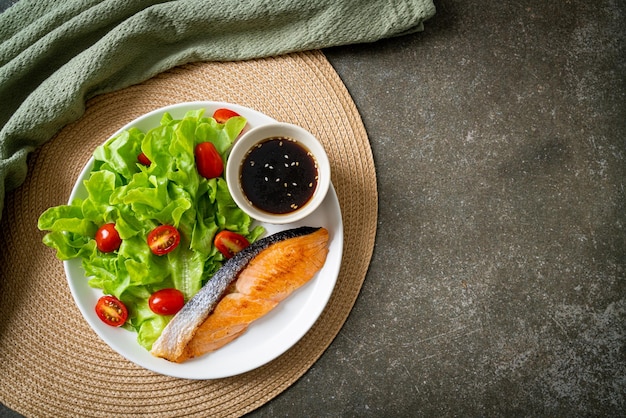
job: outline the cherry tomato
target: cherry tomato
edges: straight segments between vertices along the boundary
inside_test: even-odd
[[[236,116],[240,116],[239,114],[229,109],[223,108],[219,108],[221,109],[218,109],[214,112],[213,117],[218,123],[224,123],[229,119]]]
[[[97,316],[105,323],[111,326],[118,327],[124,324],[128,317],[128,311],[123,302],[122,302],[114,296],[108,295],[104,295],[98,300],[95,309]]]
[[[122,241],[116,229],[114,223],[108,223],[101,226],[97,231],[95,237],[97,247],[100,251],[105,253],[112,252],[116,250],[120,247]]]
[[[174,250],[178,245],[180,241],[180,234],[175,227],[168,225],[160,225],[150,232],[147,237],[147,242],[152,252],[156,255],[160,256],[168,253]]]
[[[214,244],[219,251],[228,259],[233,257],[236,253],[242,250],[250,245],[249,241],[243,236],[237,233],[227,230],[223,230],[217,234],[214,240]]]
[[[151,164],[151,162],[146,155],[142,152],[137,156],[137,158],[138,162],[143,165],[146,166],[150,166]]]
[[[211,142],[202,142],[195,147],[195,158],[198,171],[200,175],[208,179],[216,178],[222,175],[224,167],[223,162],[219,153],[215,147]]]
[[[180,311],[184,305],[184,295],[178,290],[174,288],[166,288],[153,293],[149,299],[149,308],[155,313],[161,315],[173,315]]]

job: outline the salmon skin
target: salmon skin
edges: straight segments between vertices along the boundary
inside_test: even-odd
[[[224,264],[202,288],[172,319],[152,346],[151,353],[155,356],[178,362],[212,351],[235,339],[244,332],[248,324],[268,312],[297,288],[311,279],[324,264],[328,250],[328,232],[325,228],[307,227],[300,227],[278,232],[253,243],[228,260]]]

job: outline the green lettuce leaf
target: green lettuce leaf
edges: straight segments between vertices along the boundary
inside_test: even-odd
[[[93,169],[83,183],[88,197],[75,199],[69,204],[51,208],[42,213],[38,221],[39,230],[47,231],[43,239],[44,244],[56,250],[56,256],[63,261],[80,257],[89,285],[119,298],[129,309],[129,318],[124,328],[137,332],[137,341],[148,350],[171,318],[155,314],[149,309],[148,300],[152,293],[163,288],[174,287],[180,290],[188,301],[223,264],[224,258],[213,244],[215,234],[225,228],[246,236],[252,243],[264,233],[262,226],[253,227],[251,219],[235,205],[223,177],[208,180],[199,175],[195,166],[194,148],[198,143],[209,141],[213,143],[225,162],[234,141],[247,124],[244,117],[235,117],[222,124],[204,115],[204,109],[198,109],[177,120],[167,113],[163,115],[159,125],[145,132],[132,128],[117,135],[95,149]],[[151,229],[163,224],[174,225],[181,233],[181,242],[175,250],[164,256],[156,256],[149,249],[146,238]],[[102,253],[96,247],[94,236],[100,226],[112,221],[122,240],[121,248],[111,253]],[[142,151],[151,162],[149,167],[138,164],[137,157]]]

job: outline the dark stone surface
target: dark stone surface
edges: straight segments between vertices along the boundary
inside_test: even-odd
[[[626,257],[624,191],[626,168],[626,6],[612,2],[514,2],[438,1],[438,13],[423,33],[368,45],[341,47],[324,51],[354,98],[370,137],[378,173],[380,221],[374,256],[362,292],[346,325],[325,354],[301,380],[276,399],[254,412],[251,416],[482,416],[487,415],[574,416],[623,415],[626,404]]]
[[[370,44],[334,48],[324,51],[352,95],[368,131],[377,168],[380,213],[375,251],[363,289],[344,328],[318,362],[288,390],[249,415],[255,417],[292,416],[624,416],[626,407],[626,191],[626,3],[618,1],[587,2],[582,0],[551,2],[523,0],[517,2],[436,0],[438,14],[426,24],[425,32]],[[0,417],[14,417],[11,411],[3,409]]]

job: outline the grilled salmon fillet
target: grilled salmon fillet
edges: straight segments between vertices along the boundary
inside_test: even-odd
[[[234,256],[215,275],[185,306],[172,320],[154,344],[151,351],[153,355],[175,362],[179,362],[211,352],[234,340],[244,332],[250,323],[266,314],[297,289],[312,279],[325,263],[328,251],[329,235],[327,229],[321,228],[301,227],[280,232],[256,242]]]

